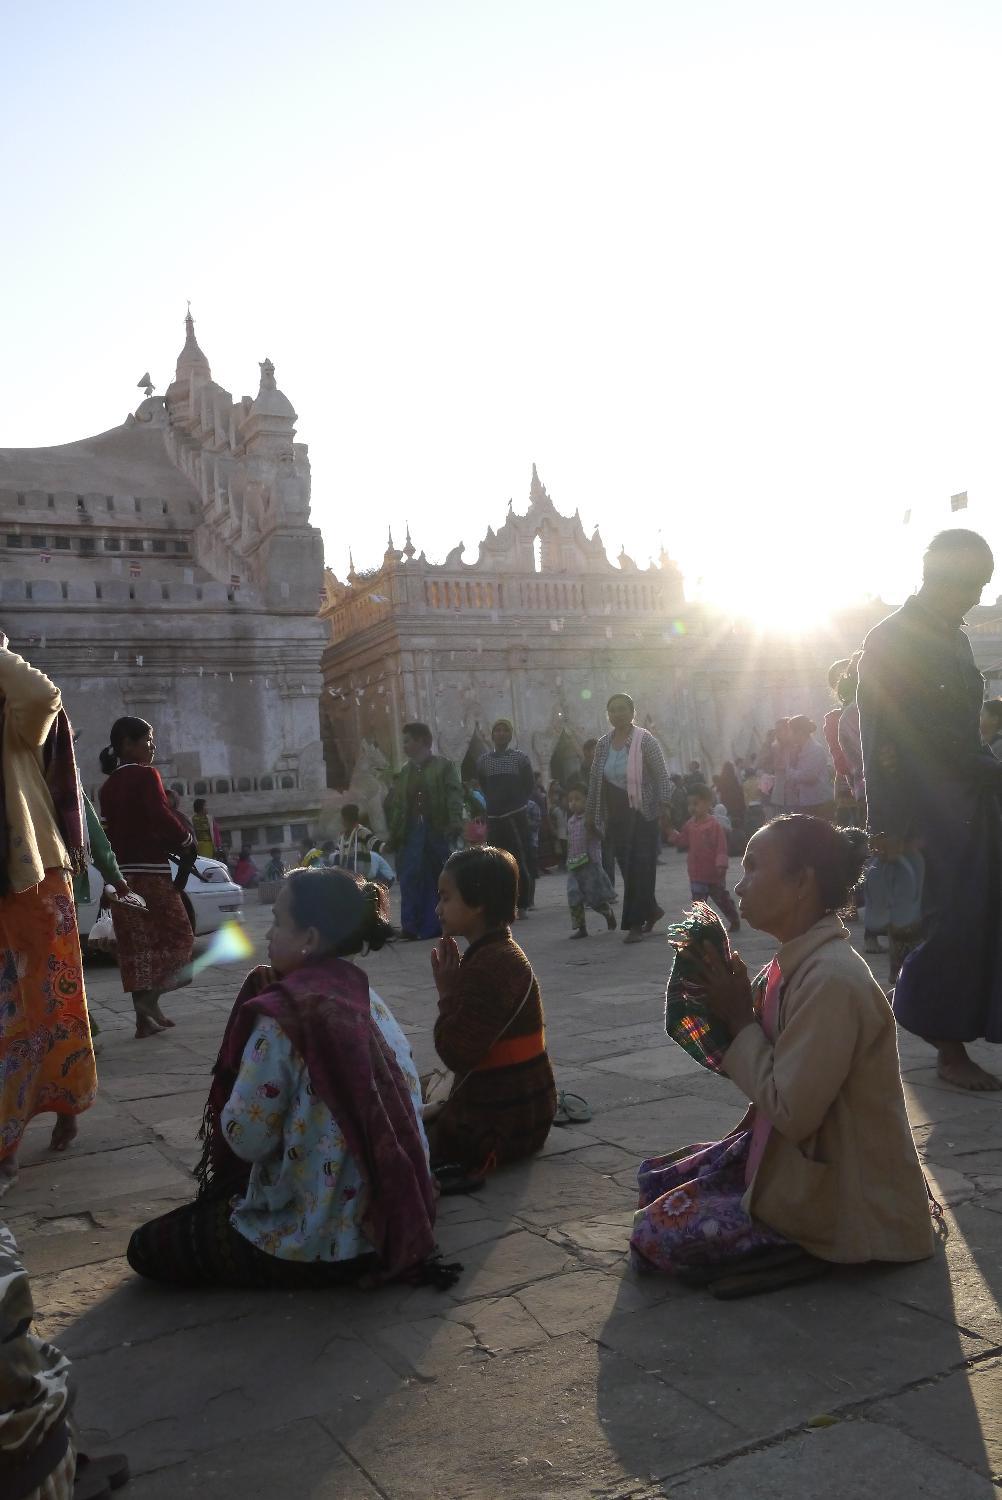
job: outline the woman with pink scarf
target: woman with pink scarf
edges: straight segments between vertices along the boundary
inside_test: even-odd
[[[706,942],[698,968],[706,1010],[731,1035],[719,1068],[745,1094],[750,1108],[731,1132],[716,1142],[695,1144],[642,1162],[639,1174],[640,1202],[631,1239],[633,1262],[638,1270],[665,1272],[724,1299],[749,1295],[820,1275],[830,1263],[907,1262],[929,1257],[934,1246],[930,1206],[905,1107],[893,1017],[883,992],[838,916],[868,854],[867,836],[859,829],[839,829],[812,815],[781,816],[753,835],[744,854],[744,873],[736,889],[744,922],[775,939],[779,950],[753,982],[736,952],[723,956]]]
[[[655,736],[635,723],[635,705],[629,694],[617,693],[608,700],[607,712],[612,729],[598,740],[591,767],[585,813],[586,829],[611,844],[623,875],[624,889],[621,922],[627,944],[640,942],[664,914],[655,897],[656,864],[660,840],[659,814],[669,811],[672,789],[662,749]]]

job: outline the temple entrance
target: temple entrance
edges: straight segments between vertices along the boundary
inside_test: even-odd
[[[461,779],[465,783],[477,780],[476,767],[480,756],[492,748],[483,735],[478,724],[475,728],[468,747],[461,764]]]
[[[581,774],[582,759],[579,747],[565,728],[561,732],[550,758],[549,767],[550,778],[557,781],[565,789],[571,781],[579,778]]]
[[[350,775],[339,746],[334,724],[322,706],[320,717],[320,732],[326,775],[326,785],[329,790],[344,791],[349,787]]]

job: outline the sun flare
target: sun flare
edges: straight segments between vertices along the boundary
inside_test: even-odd
[[[700,593],[703,601],[762,633],[800,635],[826,626],[834,615],[854,602],[847,590],[845,576],[833,575],[830,579],[812,572],[807,576],[791,563],[789,569],[778,565],[767,569],[737,568],[704,580]]]

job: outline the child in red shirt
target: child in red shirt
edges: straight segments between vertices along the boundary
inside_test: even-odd
[[[715,798],[710,788],[697,786],[689,792],[688,801],[690,816],[680,831],[672,832],[669,837],[672,844],[687,851],[687,864],[692,898],[700,900],[712,900],[729,922],[729,933],[740,931],[740,918],[733,900],[726,887],[728,852],[724,830],[711,812]]]

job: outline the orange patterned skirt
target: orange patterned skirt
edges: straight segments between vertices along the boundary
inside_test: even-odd
[[[50,869],[39,886],[0,898],[0,1161],[15,1152],[28,1121],[40,1113],[80,1114],[93,1103],[97,1089],[96,1068],[87,1011],[75,907],[68,873]]]

